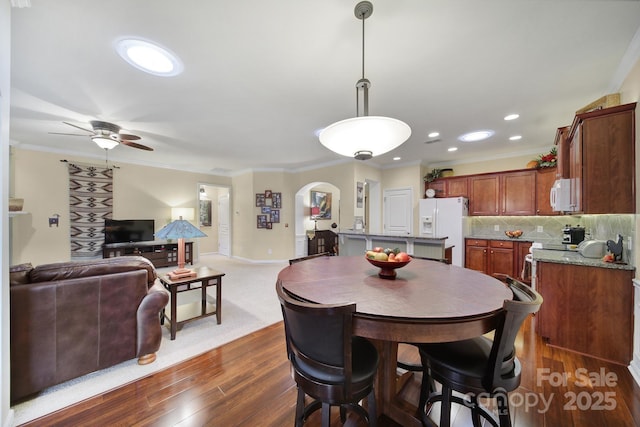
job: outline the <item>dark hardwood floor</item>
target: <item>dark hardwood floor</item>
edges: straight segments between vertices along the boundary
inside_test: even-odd
[[[293,426],[296,393],[285,352],[284,331],[281,322],[157,373],[28,423],[28,426],[278,426]],[[626,368],[548,346],[532,331],[531,322],[527,321],[517,339],[517,351],[523,367],[522,384],[518,390],[510,394],[512,416],[515,427],[583,427],[588,426],[601,427],[640,426],[640,390]],[[410,401],[417,402],[420,373],[406,384],[400,395]],[[471,425],[467,409],[458,407],[452,425],[457,427]],[[417,360],[417,353],[409,346],[400,346],[400,358]],[[378,425],[384,427],[398,427],[383,416]],[[305,425],[319,426],[319,417],[315,416]],[[337,409],[333,415],[332,425],[340,426]],[[358,425],[365,425],[361,420],[349,420]],[[541,398],[551,402],[546,408]],[[608,384],[593,382],[601,379]]]

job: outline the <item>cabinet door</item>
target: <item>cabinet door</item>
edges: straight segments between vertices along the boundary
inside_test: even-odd
[[[536,171],[533,170],[519,172],[505,173],[501,175],[501,187],[500,191],[501,203],[501,215],[535,215],[536,209]]]
[[[449,178],[446,180],[447,186],[447,197],[469,197],[468,182],[468,177],[460,177],[458,178]]]
[[[491,241],[488,259],[488,269],[487,273],[490,275],[496,275],[494,274],[513,276],[515,271],[514,254],[514,243],[511,241],[502,241],[499,240],[495,241]]]
[[[446,197],[446,184],[444,180],[441,179],[430,182],[425,182],[425,193],[427,189],[433,189],[436,193],[435,197]],[[421,195],[425,197],[426,194]]]
[[[536,215],[560,215],[559,211],[553,211],[550,202],[550,192],[556,178],[556,168],[545,168],[537,170],[536,176]]]
[[[470,197],[470,215],[483,215],[488,216],[499,215],[499,202],[500,174],[483,175],[473,176],[469,178]]]
[[[570,142],[569,152],[570,190],[570,204],[573,212],[582,212],[582,154],[581,149],[582,145],[581,138],[581,123],[575,129]]]
[[[487,247],[467,246],[465,252],[465,267],[467,268],[485,273],[487,272],[487,261],[488,251]]]
[[[606,268],[539,262],[536,265],[536,282],[538,290],[544,299],[538,315],[538,330],[540,335],[549,339],[549,344],[627,366],[632,358],[633,299],[633,271]]]
[[[582,212],[589,214],[624,213],[635,213],[634,176],[634,110],[626,110],[583,120],[582,128]]]
[[[569,152],[569,142],[568,138],[569,128],[568,126],[566,127],[562,127],[557,130],[555,143],[557,152],[557,178],[569,178],[569,159],[570,161]]]

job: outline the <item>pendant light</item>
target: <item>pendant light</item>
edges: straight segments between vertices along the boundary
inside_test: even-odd
[[[404,143],[411,136],[411,129],[407,124],[397,119],[386,117],[368,115],[368,90],[371,85],[370,81],[365,78],[364,67],[364,22],[373,13],[373,7],[370,1],[361,1],[356,6],[354,12],[356,17],[362,21],[362,77],[356,84],[356,117],[347,119],[331,124],[320,132],[319,139],[322,145],[339,154],[361,160],[367,160],[390,151]],[[359,101],[361,93],[363,97],[363,116],[360,115]]]

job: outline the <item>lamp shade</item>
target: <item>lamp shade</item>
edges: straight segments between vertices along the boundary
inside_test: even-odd
[[[207,237],[207,235],[186,220],[180,219],[171,222],[156,233],[155,234],[155,238],[160,239],[174,239]]]
[[[358,158],[358,153],[365,153],[370,152],[370,158],[390,151],[404,143],[411,136],[411,128],[405,123],[397,119],[379,116],[362,116],[347,119],[334,123],[323,129],[319,135],[319,139],[322,145],[341,155]]]

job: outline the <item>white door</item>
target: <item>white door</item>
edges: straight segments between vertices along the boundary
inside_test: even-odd
[[[218,251],[220,255],[230,256],[230,226],[229,222],[230,217],[229,210],[229,193],[227,193],[218,197]]]
[[[413,192],[412,188],[401,188],[397,189],[384,190],[383,201],[383,232],[390,234],[412,234],[413,216]]]

